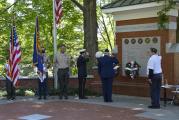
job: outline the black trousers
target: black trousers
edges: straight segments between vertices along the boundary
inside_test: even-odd
[[[68,81],[69,75],[69,68],[64,68],[66,69],[58,69],[58,78],[60,90],[59,96],[62,97],[63,96],[67,97],[68,95],[68,85],[69,79]]]
[[[150,88],[151,102],[152,106],[156,106],[159,107],[160,105],[160,94],[161,84],[162,78],[162,74],[154,74],[154,75],[151,80],[152,82],[151,86],[150,84]]]
[[[6,79],[6,87],[7,95],[7,99],[15,99],[15,87],[13,86],[13,82],[11,81],[7,78]]]
[[[100,78],[102,79],[102,83],[103,93],[104,102],[112,102],[112,86],[113,78]]]
[[[46,95],[48,96],[49,95],[48,86],[49,86],[48,83],[48,72],[46,72],[46,87],[47,85],[46,90]]]
[[[47,79],[46,77],[42,83],[40,80],[40,78],[38,82],[39,88],[39,92],[38,90],[39,94],[39,98],[41,98],[43,96],[45,98],[46,98],[47,92]]]
[[[86,81],[86,77],[78,77],[79,83],[79,98],[81,99],[85,98],[85,87]]]

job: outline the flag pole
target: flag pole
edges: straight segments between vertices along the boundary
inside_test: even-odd
[[[12,26],[15,26],[15,16],[14,5],[12,8],[13,15],[12,22]],[[16,2],[16,0],[14,0],[14,3],[13,4],[17,3]]]
[[[56,63],[55,58],[55,57],[57,53],[57,41],[56,43],[57,37],[57,31],[56,26],[55,13],[55,0],[51,0],[53,1],[53,34],[54,48],[54,64],[53,68],[54,74],[54,88],[57,89],[58,87],[57,71]]]

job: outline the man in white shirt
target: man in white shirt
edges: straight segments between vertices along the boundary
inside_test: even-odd
[[[151,106],[147,106],[150,108],[155,109],[159,109],[160,107],[160,92],[162,77],[161,59],[161,55],[160,57],[157,53],[157,49],[153,48],[150,48],[151,56],[148,61],[147,65],[147,69],[148,81],[150,85],[151,102]]]
[[[68,85],[69,71],[70,61],[70,57],[69,57],[67,53],[66,55],[66,49],[65,45],[61,45],[60,50],[61,51],[57,53],[56,58],[56,64],[58,68],[58,78],[60,89],[59,99],[62,99],[64,95],[65,100],[66,99],[68,99]]]

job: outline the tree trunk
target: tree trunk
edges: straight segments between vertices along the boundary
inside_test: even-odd
[[[89,53],[91,57],[90,63],[90,67],[93,67],[91,66],[95,65],[96,58],[95,57],[95,53],[96,53],[98,49],[97,34],[97,23],[96,6],[96,0],[84,0],[84,1],[83,5],[85,9],[83,13],[84,19],[84,47]]]
[[[97,33],[97,23],[96,6],[96,0],[83,0],[83,5],[81,5],[78,1],[74,0],[71,0],[74,4],[78,6],[79,8],[83,13],[84,27],[84,48],[89,52],[90,56],[90,60],[88,68],[88,72],[91,73],[92,67],[93,66],[95,65],[96,61],[95,54],[98,50]]]

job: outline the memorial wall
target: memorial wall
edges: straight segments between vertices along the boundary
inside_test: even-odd
[[[147,62],[149,58],[150,54],[149,53],[150,48],[153,47],[157,49],[159,54],[160,54],[160,37],[156,36],[152,36],[154,37],[144,37],[128,38],[122,38],[122,65],[123,75],[125,75],[125,67],[128,62],[133,61],[137,62],[140,66],[141,66],[139,72],[139,76],[145,77],[146,75],[146,69]]]

